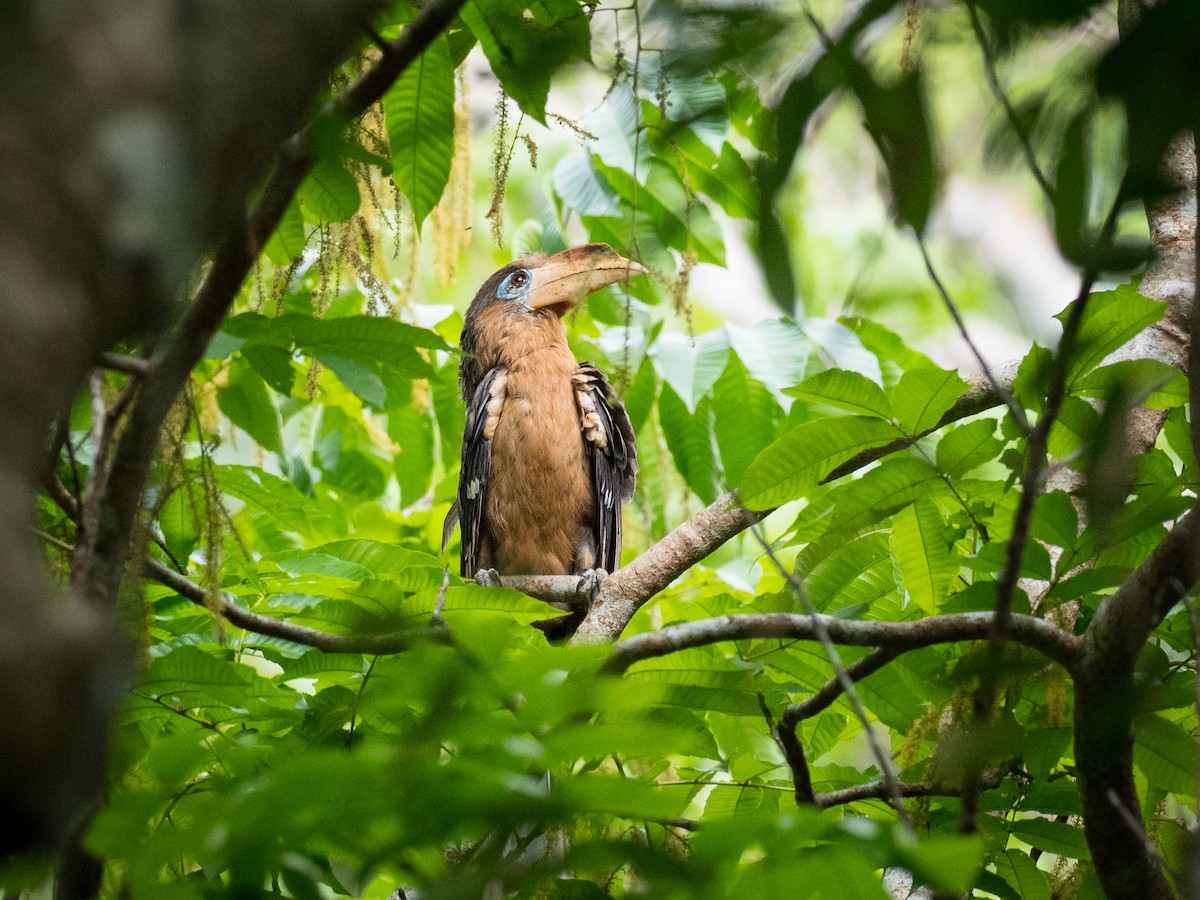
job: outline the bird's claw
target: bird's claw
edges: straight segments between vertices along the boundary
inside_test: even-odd
[[[501,587],[500,575],[495,568],[481,568],[475,573],[474,578],[475,583],[481,586],[490,587]]]
[[[601,584],[609,574],[605,569],[597,567],[585,570],[581,575],[581,579],[576,589],[577,596],[589,605],[594,602],[599,592]]]

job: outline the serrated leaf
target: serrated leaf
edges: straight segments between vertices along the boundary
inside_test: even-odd
[[[803,496],[814,488],[821,479],[840,463],[865,449],[884,445],[901,436],[895,427],[878,419],[854,416],[825,418],[803,423],[778,438],[755,458],[737,486],[743,503],[749,509],[769,509]]]
[[[454,108],[455,96],[454,71],[447,40],[443,35],[433,41],[384,95],[383,102],[393,165],[393,179],[409,201],[418,229],[441,197],[449,178],[454,149]]]
[[[806,401],[819,403],[856,414],[890,420],[893,415],[891,405],[879,385],[860,373],[839,369],[830,369],[813,375],[799,385],[786,389],[784,393]]]
[[[935,614],[946,595],[958,565],[950,553],[945,523],[939,510],[932,501],[922,498],[893,516],[892,550],[910,599],[927,615]]]

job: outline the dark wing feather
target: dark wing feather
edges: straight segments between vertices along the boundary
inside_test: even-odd
[[[494,432],[494,421],[490,432],[488,428],[489,417],[497,420],[501,410],[492,401],[499,399],[499,405],[503,405],[503,389],[507,374],[505,369],[498,367],[487,372],[476,386],[468,403],[462,451],[458,492],[456,504],[462,531],[460,571],[463,577],[473,577],[479,569],[491,464],[492,436]]]
[[[575,379],[576,389],[578,393],[586,448],[591,461],[596,504],[593,528],[596,545],[596,565],[612,573],[619,567],[622,536],[622,505],[630,501],[634,490],[637,470],[637,455],[634,431],[622,403],[615,397],[605,376],[590,362],[583,362]]]

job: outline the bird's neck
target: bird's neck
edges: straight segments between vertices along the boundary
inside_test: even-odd
[[[477,344],[480,360],[485,371],[496,366],[502,366],[510,370],[519,370],[535,360],[547,357],[561,358],[564,364],[575,365],[574,358],[569,349],[562,321],[555,314],[525,314],[517,321],[482,322]]]

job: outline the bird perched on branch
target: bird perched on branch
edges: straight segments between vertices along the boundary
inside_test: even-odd
[[[623,406],[613,395],[606,378],[591,362],[577,362],[567,343],[562,317],[578,300],[599,289],[646,271],[640,264],[621,257],[606,244],[587,244],[547,257],[541,254],[523,257],[497,271],[481,287],[467,310],[461,341],[460,387],[467,408],[457,500],[447,517],[444,536],[447,540],[457,518],[462,526],[461,574],[486,584],[498,584],[498,575],[582,575],[581,594],[593,596],[602,578],[620,565],[622,505],[632,496],[637,468],[634,432]]]

